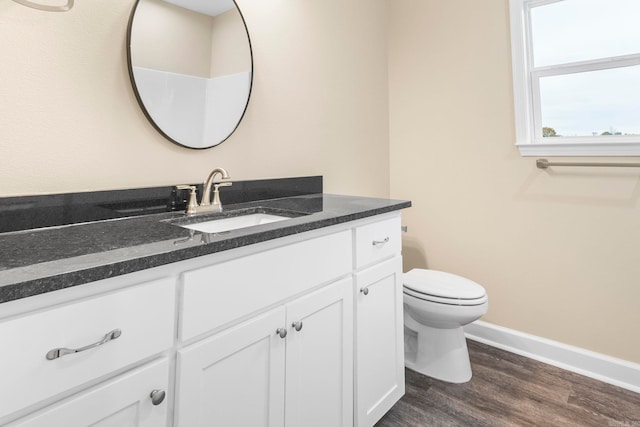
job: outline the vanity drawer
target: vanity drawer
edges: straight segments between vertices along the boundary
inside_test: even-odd
[[[228,323],[265,308],[312,288],[350,273],[352,268],[352,242],[350,229],[341,232],[273,249],[184,273],[183,306],[180,338],[186,340],[215,329]]]
[[[56,403],[7,425],[7,427],[98,427],[116,426],[157,427],[166,426],[169,401],[168,397],[158,405],[153,404],[150,395],[153,390],[167,391],[169,387],[169,361],[166,357],[125,373],[87,390]]]
[[[0,419],[6,415],[96,379],[167,349],[173,345],[175,314],[175,279],[162,279],[100,296],[75,302],[5,321],[0,324],[0,342],[6,351],[0,352],[0,376],[2,383],[0,390]],[[62,355],[50,361],[46,356],[51,350],[63,347],[77,349],[99,341],[109,332],[116,329],[121,331],[120,336],[101,345],[77,353]]]
[[[355,229],[356,263],[356,268],[360,268],[389,257],[401,253],[401,220],[400,215],[392,218],[361,226]]]

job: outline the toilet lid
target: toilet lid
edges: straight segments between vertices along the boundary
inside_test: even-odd
[[[480,298],[476,299],[459,299],[439,297],[413,291],[405,286],[403,289],[403,295],[434,303],[457,306],[476,306],[485,304],[488,302],[488,298],[486,295]]]
[[[480,285],[468,279],[449,273],[434,270],[420,269],[413,269],[403,275],[404,287],[416,293],[442,298],[465,300],[473,300],[483,298],[486,294],[485,289]]]

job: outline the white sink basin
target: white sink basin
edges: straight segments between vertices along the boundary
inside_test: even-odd
[[[207,233],[219,233],[258,225],[290,219],[290,217],[269,214],[261,213],[256,213],[247,215],[223,218],[192,224],[180,225],[181,227],[195,230]]]

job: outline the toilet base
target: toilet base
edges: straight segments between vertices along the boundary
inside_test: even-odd
[[[405,366],[410,369],[436,379],[452,383],[465,383],[471,379],[472,373],[464,331],[462,327],[450,329],[440,329],[418,324],[414,321],[415,330],[410,327],[412,322],[405,321]]]

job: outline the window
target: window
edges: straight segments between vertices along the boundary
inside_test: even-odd
[[[599,155],[604,156],[640,156],[640,24],[640,0],[510,0],[512,51],[517,144],[522,155],[573,156]]]

